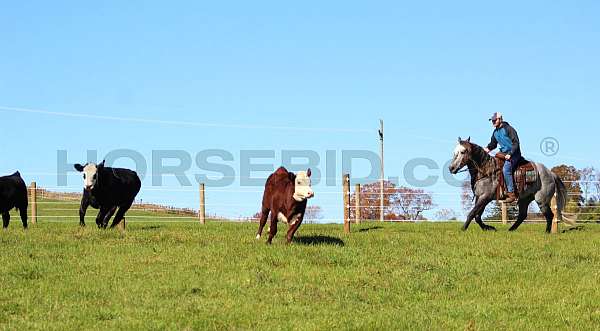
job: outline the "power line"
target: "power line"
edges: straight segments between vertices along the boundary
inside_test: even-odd
[[[167,125],[192,127],[215,128],[246,129],[269,130],[322,132],[359,133],[367,133],[371,131],[362,129],[330,128],[294,127],[292,126],[269,126],[257,125],[235,124],[213,123],[203,122],[181,121],[153,119],[128,117],[111,116],[103,115],[62,112],[58,112],[34,109],[0,106],[0,111],[44,115],[64,117],[90,119],[107,120],[111,121]]]

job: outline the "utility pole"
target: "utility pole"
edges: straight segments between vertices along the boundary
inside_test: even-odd
[[[380,140],[380,148],[381,146],[380,153],[381,169],[380,190],[380,221],[384,223],[384,177],[385,179],[384,170],[384,123],[382,118],[380,121],[380,128],[379,132]]]

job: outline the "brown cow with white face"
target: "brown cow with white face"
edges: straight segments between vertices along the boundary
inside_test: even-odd
[[[271,222],[267,244],[271,244],[273,238],[277,232],[277,222],[280,221],[289,225],[287,236],[287,243],[291,243],[293,237],[303,220],[308,199],[314,197],[314,193],[311,186],[311,170],[299,172],[295,174],[287,171],[284,167],[281,167],[268,177],[263,197],[260,223],[256,239],[260,239],[269,215],[271,213]]]

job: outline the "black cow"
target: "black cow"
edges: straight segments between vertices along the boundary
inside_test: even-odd
[[[0,177],[0,212],[2,215],[4,230],[8,227],[10,220],[10,211],[14,208],[18,209],[24,227],[26,230],[28,226],[27,221],[28,193],[25,183],[21,177],[19,172],[16,172],[9,176]]]
[[[127,169],[104,167],[105,161],[97,165],[93,163],[88,163],[84,165],[76,164],[74,166],[76,170],[83,173],[84,189],[79,213],[80,217],[80,225],[85,226],[84,220],[87,209],[90,205],[96,209],[100,209],[96,219],[96,223],[99,228],[106,228],[110,219],[118,208],[118,210],[111,225],[112,228],[119,224],[124,218],[125,213],[129,210],[141,188],[141,181],[136,172]]]

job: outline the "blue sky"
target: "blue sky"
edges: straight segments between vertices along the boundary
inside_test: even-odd
[[[506,1],[496,4],[473,1],[437,2],[305,2],[294,4],[271,1],[206,3],[192,2],[105,1],[101,3],[43,2],[4,3],[0,16],[0,117],[2,124],[0,172],[4,174],[20,169],[27,181],[35,180],[43,186],[56,187],[57,150],[67,150],[69,162],[85,161],[87,149],[98,149],[100,156],[118,148],[136,149],[150,161],[152,150],[173,149],[188,151],[192,156],[205,149],[225,149],[237,158],[228,164],[238,169],[240,151],[250,149],[268,150],[311,149],[325,157],[325,150],[378,150],[377,129],[379,117],[386,122],[386,174],[400,177],[407,160],[428,157],[442,165],[448,160],[457,136],[469,136],[481,145],[488,142],[492,130],[487,118],[497,110],[519,131],[525,156],[552,166],[563,163],[600,168],[595,138],[600,102],[600,4],[595,1]],[[252,214],[260,204],[260,188],[247,189],[235,184],[220,192],[208,192],[208,211],[232,217]],[[166,179],[162,188],[152,188],[149,178],[140,197],[147,201],[196,207],[195,188],[182,188],[172,179]],[[147,123],[10,111],[10,107],[76,114],[215,124],[209,127],[170,123]],[[317,197],[311,202],[324,207],[326,219],[341,217],[339,187],[317,187]],[[441,181],[429,188],[440,208],[460,209],[458,190]],[[547,158],[538,151],[541,140],[550,136],[561,142],[560,153]],[[72,174],[67,189],[79,190],[79,175]],[[419,176],[438,175],[442,172],[420,169]],[[356,173],[363,174],[368,170],[357,164]],[[193,167],[189,173],[190,181],[199,171]],[[124,159],[116,166],[131,167]]]

